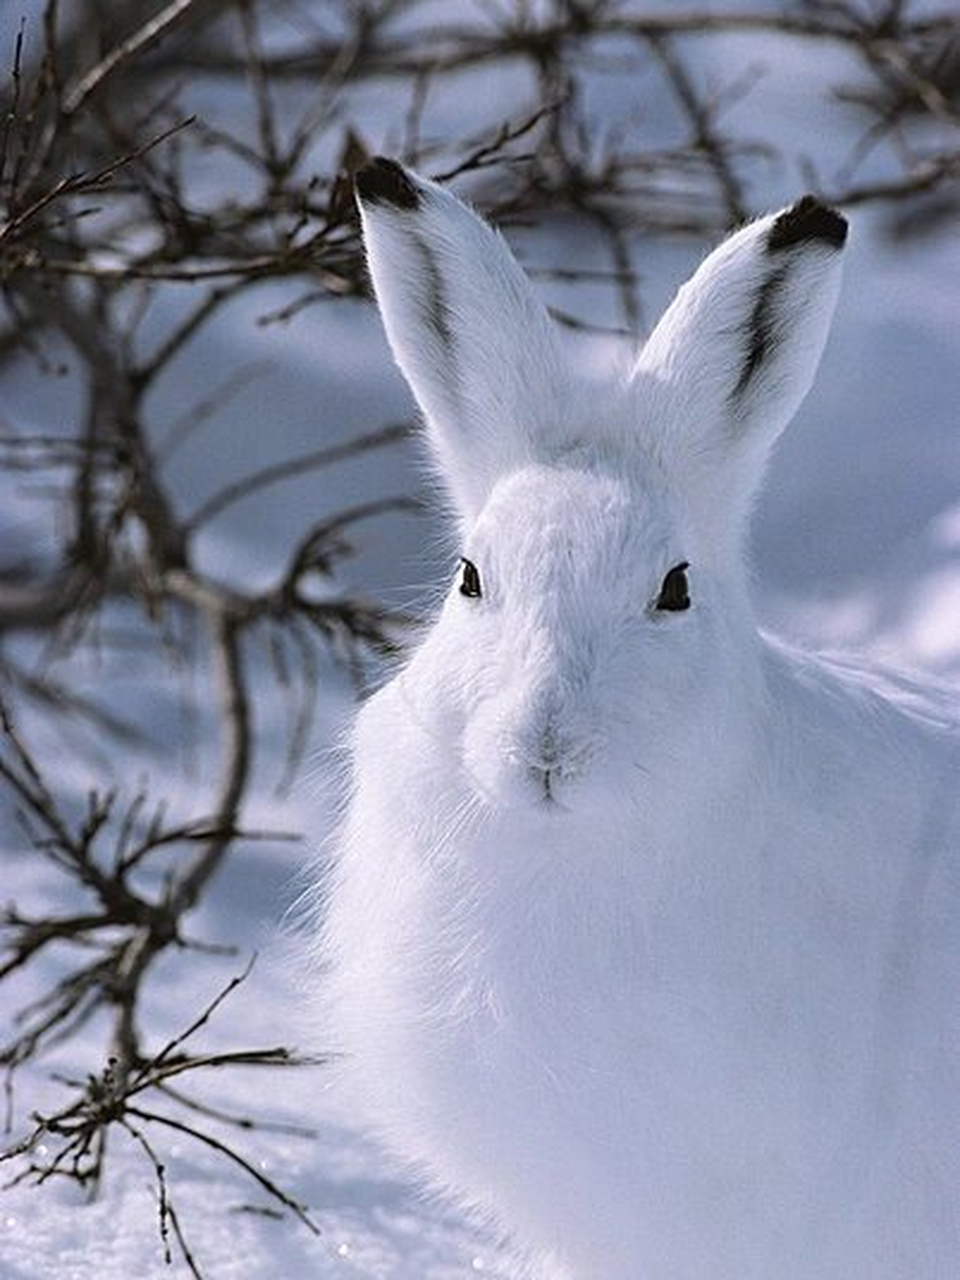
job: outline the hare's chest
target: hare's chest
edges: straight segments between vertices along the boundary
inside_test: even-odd
[[[856,926],[840,917],[824,920],[822,903],[783,896],[754,885],[698,886],[649,899],[615,880],[603,885],[588,877],[562,884],[539,875],[462,879],[449,874],[423,879],[415,911],[399,913],[392,927],[393,943],[382,949],[383,981],[396,992],[395,1032],[422,1066],[430,1087],[471,1094],[481,1111],[493,1098],[516,1109],[518,1123],[527,1129],[538,1113],[584,1110],[607,1121],[613,1136],[627,1126],[656,1127],[663,1114],[702,1115],[701,1132],[728,1121],[711,1102],[722,1092],[727,1117],[737,1111],[742,1132],[764,1133],[776,1145],[773,1127],[808,1131],[812,1117],[838,1116],[851,1105],[869,1065],[880,970]]]
[[[904,1080],[877,1056],[884,1044],[885,949],[849,907],[754,863],[749,874],[700,875],[654,893],[637,891],[638,877],[552,876],[547,862],[494,866],[426,865],[413,846],[394,840],[395,891],[385,894],[383,865],[348,913],[354,923],[375,895],[382,906],[375,920],[368,911],[350,982],[348,1050],[370,1114],[393,1145],[431,1169],[440,1183],[499,1207],[510,1221],[531,1184],[546,1188],[557,1230],[588,1201],[598,1224],[619,1202],[632,1247],[647,1247],[666,1223],[713,1222],[720,1202],[724,1221],[741,1224],[736,1239],[779,1250],[788,1227],[803,1247],[815,1223],[886,1152],[909,1148],[910,1116],[900,1116]],[[700,1251],[718,1257],[732,1237],[707,1233]],[[740,1259],[720,1274],[772,1274],[745,1270]],[[915,1083],[919,1049],[911,1043],[909,1070]],[[759,1223],[778,1223],[768,1239]],[[628,1261],[615,1274],[633,1275]]]

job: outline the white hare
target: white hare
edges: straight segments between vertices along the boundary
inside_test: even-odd
[[[855,669],[795,652],[757,632],[743,546],[749,511],[768,453],[811,383],[836,299],[846,221],[810,197],[741,229],[711,254],[665,313],[628,378],[604,387],[576,380],[555,327],[501,238],[445,189],[380,159],[357,177],[370,270],[391,346],[423,412],[428,440],[459,527],[461,566],[441,610],[407,664],[360,711],[352,740],[351,791],[323,898],[324,1040],[342,1051],[345,1087],[358,1114],[433,1184],[494,1221],[524,1248],[534,1274],[574,1280],[946,1280],[960,1275],[960,899],[958,738],[948,697],[905,684],[882,689]]]

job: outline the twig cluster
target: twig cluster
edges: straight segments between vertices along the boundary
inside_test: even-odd
[[[150,1137],[155,1133],[172,1132],[210,1150],[239,1170],[283,1210],[290,1212],[315,1235],[320,1230],[305,1207],[233,1146],[208,1128],[210,1121],[248,1131],[254,1129],[279,1131],[310,1139],[310,1130],[255,1121],[214,1108],[184,1093],[179,1078],[236,1066],[280,1068],[302,1065],[306,1062],[283,1047],[212,1054],[187,1053],[185,1044],[208,1023],[219,1007],[248,976],[252,964],[228,983],[189,1026],[148,1059],[136,1062],[111,1054],[102,1072],[82,1080],[61,1078],[72,1099],[52,1114],[33,1113],[34,1128],[22,1139],[0,1154],[0,1163],[18,1163],[20,1167],[7,1186],[28,1182],[40,1187],[54,1177],[66,1177],[95,1193],[103,1177],[108,1135],[118,1130],[138,1145],[154,1172],[158,1196],[158,1226],[167,1264],[173,1262],[172,1240],[193,1277],[202,1275],[176,1210],[164,1162]],[[189,1119],[170,1113],[162,1104],[172,1104]]]
[[[257,699],[286,689],[291,709],[287,773],[303,758],[330,656],[356,668],[396,647],[405,619],[338,582],[358,522],[419,509],[408,494],[355,503],[305,523],[265,586],[227,586],[204,569],[199,547],[211,525],[240,502],[252,511],[272,487],[405,442],[408,423],[380,423],[232,481],[189,508],[171,478],[171,461],[244,391],[250,371],[229,372],[176,418],[157,411],[185,353],[224,322],[230,307],[271,281],[273,303],[261,324],[290,324],[308,307],[367,296],[350,176],[372,150],[387,149],[442,181],[457,181],[495,220],[512,227],[559,218],[586,228],[608,252],[609,269],[562,264],[541,269],[553,282],[588,281],[608,287],[625,329],[641,328],[642,304],[631,252],[637,234],[713,234],[751,215],[759,145],[727,123],[757,76],[748,66],[719,83],[703,73],[702,51],[717,38],[750,34],[843,51],[851,82],[836,85],[836,116],[849,135],[848,163],[828,176],[808,165],[807,182],[832,202],[882,204],[900,233],[938,230],[960,203],[960,46],[954,13],[902,0],[796,0],[766,7],[676,5],[652,17],[624,0],[486,1],[442,21],[422,0],[108,0],[69,6],[48,0],[39,30],[21,28],[9,53],[9,83],[0,93],[0,382],[19,372],[70,383],[74,406],[67,421],[0,422],[0,501],[14,494],[46,528],[45,546],[16,558],[0,538],[0,789],[19,814],[23,842],[73,886],[76,908],[59,914],[15,903],[4,914],[3,982],[57,955],[64,972],[18,1019],[2,1058],[10,1072],[75,1034],[96,1012],[110,1014],[102,1071],[66,1084],[67,1102],[11,1150],[37,1182],[58,1173],[95,1186],[103,1173],[106,1132],[118,1125],[140,1148],[156,1174],[162,1233],[198,1272],[171,1204],[165,1165],[152,1134],[192,1123],[146,1106],[150,1090],[181,1106],[172,1075],[244,1059],[274,1067],[295,1060],[285,1049],[211,1059],[180,1054],[187,1033],[153,1056],[144,1049],[152,973],[159,957],[192,947],[184,924],[237,842],[257,776],[252,727]],[[83,652],[131,645],[152,673],[178,666],[211,674],[197,749],[218,781],[198,812],[176,820],[119,769],[77,806],[31,749],[28,726],[84,722],[107,749],[147,735],[139,708],[128,718],[84,692],[73,664]],[[652,77],[666,123],[597,124],[590,83],[628,73]],[[476,82],[485,85],[470,132],[450,138],[433,103]],[[41,1135],[56,1139],[49,1162],[37,1162]],[[216,111],[213,90],[229,95],[230,111]]]

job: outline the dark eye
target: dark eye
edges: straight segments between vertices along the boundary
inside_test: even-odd
[[[475,565],[469,559],[461,558],[462,571],[459,589],[461,595],[471,598],[480,598],[482,594],[480,575]]]
[[[669,570],[665,577],[655,606],[657,610],[666,611],[684,611],[690,607],[689,585],[687,577],[688,563],[682,562]]]

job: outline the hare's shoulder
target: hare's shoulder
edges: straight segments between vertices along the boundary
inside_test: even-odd
[[[806,706],[812,715],[818,711],[827,720],[832,712],[851,721],[884,722],[891,733],[901,733],[906,740],[915,736],[929,739],[932,750],[960,750],[960,695],[956,687],[929,674],[888,666],[866,654],[828,650],[808,651],[767,633],[764,634],[767,668],[775,696],[784,697],[788,705]]]

